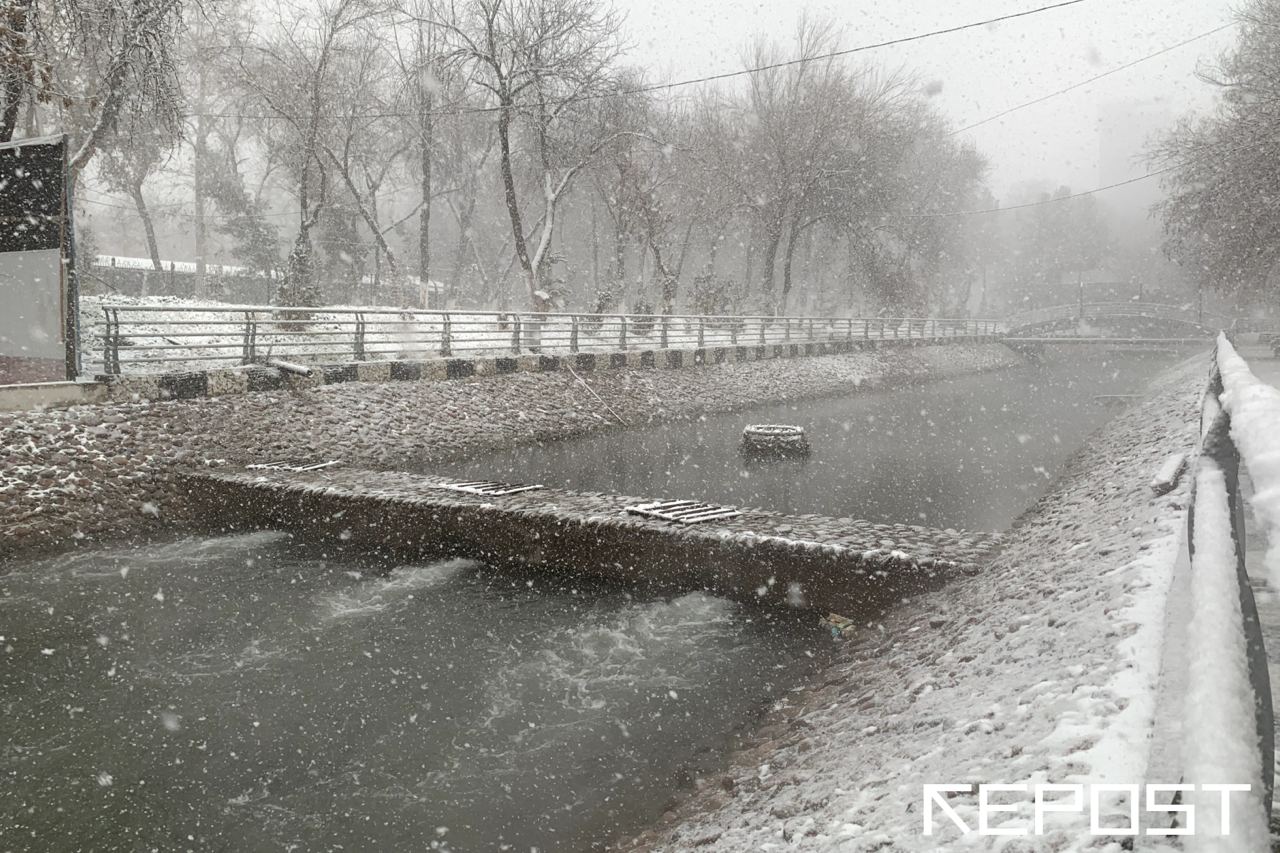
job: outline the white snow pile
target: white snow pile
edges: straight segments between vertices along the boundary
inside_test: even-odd
[[[1188,478],[1165,496],[1153,496],[1149,483],[1166,458],[1193,450],[1204,363],[1198,360],[1164,376],[1151,399],[1124,412],[1093,437],[1052,491],[1007,533],[1003,552],[981,573],[911,600],[868,624],[841,648],[819,685],[774,708],[751,749],[739,754],[727,775],[701,780],[696,792],[667,817],[667,823],[632,840],[626,850],[657,850],[1032,851],[1120,850],[1123,838],[1091,835],[1089,807],[1045,814],[1044,833],[1035,835],[1032,793],[1005,792],[991,799],[1009,810],[989,813],[989,825],[1023,835],[979,835],[977,789],[946,799],[971,832],[964,834],[936,807],[933,835],[923,833],[924,785],[1140,784],[1147,780],[1163,649],[1167,594],[1183,536]],[[1129,804],[1121,797],[1103,797],[1098,814],[1101,826],[1129,826]]]
[[[1280,390],[1258,379],[1224,336],[1220,336],[1218,343],[1218,362],[1224,389],[1220,399],[1231,419],[1231,437],[1239,450],[1254,488],[1250,501],[1251,507],[1266,529],[1269,546],[1265,560],[1271,586],[1280,589]]]
[[[1234,544],[1231,537],[1231,521],[1224,474],[1210,458],[1200,457],[1196,478],[1194,551],[1190,573],[1192,612],[1185,639],[1191,652],[1182,724],[1184,783],[1199,785],[1252,784],[1251,790],[1230,795],[1229,834],[1223,835],[1222,793],[1201,787],[1186,797],[1194,807],[1195,834],[1185,839],[1184,849],[1230,853],[1268,850],[1269,842],[1268,822],[1256,780],[1261,763],[1255,718],[1255,704],[1249,675]]]

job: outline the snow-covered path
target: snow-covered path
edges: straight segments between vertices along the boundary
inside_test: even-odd
[[[923,784],[1140,782],[1146,779],[1162,647],[1165,599],[1185,524],[1186,483],[1163,497],[1153,497],[1148,483],[1170,452],[1191,452],[1197,437],[1198,404],[1206,369],[1201,356],[1156,381],[1151,398],[1116,417],[1081,451],[1059,483],[1009,532],[1005,550],[983,574],[905,603],[849,641],[819,687],[776,709],[753,750],[742,754],[729,775],[705,781],[696,796],[669,816],[670,824],[632,841],[629,850],[969,850],[1083,850],[1117,842],[1089,836],[1087,812],[1055,816],[1042,837],[963,837],[943,818],[935,836],[922,835]],[[970,826],[977,826],[977,796],[958,795],[950,803]],[[1008,815],[1007,827],[1031,827],[1030,802]]]

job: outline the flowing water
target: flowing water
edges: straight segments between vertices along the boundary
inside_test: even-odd
[[[693,499],[781,511],[980,530],[1002,530],[1045,490],[1070,454],[1115,411],[1094,398],[1136,393],[1170,360],[1131,354],[1110,357],[1102,354],[983,374],[964,375],[896,390],[765,406],[746,412],[708,416],[696,423],[673,423],[523,447],[429,470],[471,479],[495,479],[654,498]],[[789,423],[805,427],[813,452],[807,460],[745,465],[738,449],[742,428],[750,423]]]
[[[283,534],[262,533],[70,554],[0,566],[0,850],[588,850],[652,822],[690,779],[714,773],[761,712],[810,679],[832,642],[807,616],[766,614],[699,593],[654,598],[600,585],[494,572],[467,560],[390,563],[356,553],[324,554]],[[805,512],[998,529],[1043,490],[1063,460],[1108,414],[1093,395],[1136,392],[1162,361],[1095,362],[1028,368],[840,399],[815,401],[520,450],[456,468],[456,472],[655,496],[691,496]],[[743,467],[735,446],[743,422],[788,420],[808,427],[816,454],[805,464]]]

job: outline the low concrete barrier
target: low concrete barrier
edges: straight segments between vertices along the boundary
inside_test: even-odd
[[[259,366],[228,369],[145,375],[99,375],[96,380],[105,384],[111,400],[184,399],[255,391],[310,388],[344,382],[430,381],[527,372],[550,372],[571,368],[579,373],[626,368],[674,369],[703,365],[846,353],[881,348],[986,343],[997,341],[997,337],[969,337],[930,339],[857,339],[802,343],[710,347],[694,349],[634,350],[624,352],[442,358],[419,361],[372,361],[310,366],[314,368],[310,376],[291,375],[273,368]]]
[[[342,468],[313,472],[264,471],[202,472],[184,475],[185,485],[212,523],[279,526],[304,532],[310,539],[348,542],[363,546],[463,553],[497,564],[516,562],[563,572],[582,572],[632,584],[709,590],[739,600],[808,608],[850,615],[868,612],[899,598],[935,587],[957,572],[976,572],[998,542],[991,534],[958,531],[745,509],[736,517],[688,525],[629,514],[626,507],[647,502],[640,498],[546,489],[499,496],[469,494],[446,489],[442,478]]]
[[[22,411],[87,403],[100,402],[108,398],[108,386],[98,382],[83,382],[60,381],[52,382],[0,385],[0,411]]]

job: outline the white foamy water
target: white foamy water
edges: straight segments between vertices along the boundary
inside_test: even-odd
[[[728,601],[701,593],[690,593],[671,600],[630,606],[602,623],[588,618],[580,625],[561,628],[550,634],[542,648],[493,676],[490,688],[491,703],[486,722],[491,725],[506,717],[526,715],[531,705],[560,706],[566,723],[572,726],[587,725],[609,711],[611,704],[641,692],[663,695],[697,684],[700,670],[715,667],[715,660],[691,658],[689,649],[700,648],[713,659],[717,654],[715,639],[731,641],[738,633],[732,618],[734,606]]]
[[[352,587],[336,593],[327,593],[320,596],[317,604],[323,621],[329,622],[371,615],[404,600],[415,592],[443,585],[462,572],[474,569],[480,563],[467,559],[453,559],[421,566],[400,566],[393,569],[388,576],[361,579]]]

